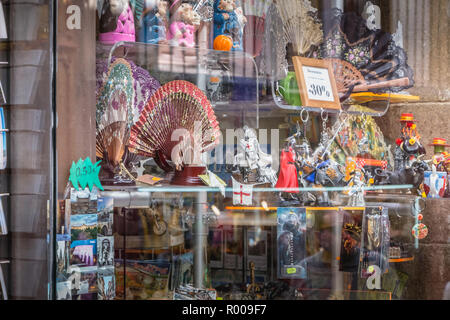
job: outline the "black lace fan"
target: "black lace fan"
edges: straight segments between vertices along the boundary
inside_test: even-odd
[[[366,20],[354,12],[343,13],[340,9],[334,9],[324,13],[324,41],[319,48],[314,54],[315,57],[338,59],[348,62],[358,70],[365,79],[365,84],[360,81],[356,81],[353,85],[361,85],[368,90],[376,92],[384,92],[388,90],[397,92],[414,86],[413,71],[407,64],[407,55],[405,51],[395,43],[392,34],[379,30],[370,30],[366,25]]]

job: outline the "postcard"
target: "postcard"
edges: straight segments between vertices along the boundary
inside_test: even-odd
[[[112,236],[108,237],[98,237],[97,239],[98,257],[98,266],[101,267],[109,266],[113,266],[114,258],[114,238],[115,237]]]
[[[114,300],[115,298],[115,280],[114,267],[109,267],[107,268],[100,268],[98,271],[98,279],[97,283],[98,287],[98,300]]]
[[[89,240],[82,240],[72,241],[70,248],[70,265],[75,265],[79,267],[96,266],[97,264],[97,239],[93,239]]]
[[[67,271],[69,264],[70,245],[69,241],[57,241],[56,263],[57,267],[56,274],[57,280],[66,280],[67,272]]]
[[[80,214],[78,215],[71,215],[70,219],[71,237],[71,241],[83,240],[96,239],[97,237],[97,224],[98,218],[97,214]]]

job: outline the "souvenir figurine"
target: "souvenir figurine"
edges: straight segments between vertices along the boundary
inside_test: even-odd
[[[129,0],[105,0],[101,11],[101,15],[99,23],[99,41],[103,43],[112,45],[120,41],[124,41],[135,42],[135,30],[134,17]]]
[[[405,113],[401,115],[400,121],[402,124],[402,129],[400,138],[396,140],[397,147],[396,147],[394,155],[394,170],[398,171],[402,169],[411,165],[412,161],[420,155],[424,155],[426,152],[419,140],[421,136],[417,133],[416,126],[413,114]]]
[[[445,150],[446,147],[450,147],[450,145],[447,144],[447,140],[442,138],[434,138],[432,144],[429,145],[434,147],[434,154],[432,158],[432,163],[436,166],[436,170],[439,171],[445,171],[444,163],[445,159],[450,155]]]
[[[238,167],[242,176],[243,183],[270,183],[273,187],[276,182],[276,176],[275,172],[272,168],[272,157],[262,151],[254,131],[246,126],[243,127],[244,134],[244,138],[240,140],[240,146],[242,151],[237,154],[234,159],[234,168]]]
[[[299,193],[299,184],[295,162],[296,161],[294,148],[295,144],[295,138],[290,137],[286,146],[281,152],[280,161],[280,173],[275,187],[281,189],[295,189],[293,190],[282,191],[288,193],[291,200],[298,200],[292,195]],[[282,202],[286,201],[282,196],[280,192],[280,198]]]
[[[167,35],[167,40],[169,40],[171,45],[178,46],[190,47],[194,47],[196,43],[195,38],[195,33],[200,24],[200,16],[193,10],[192,1],[188,0],[174,0],[170,7],[170,24],[169,29]]]
[[[242,8],[236,4],[236,0],[215,0],[214,5],[214,39],[221,35],[225,35],[231,38],[233,43],[231,51],[242,51],[243,47],[242,42],[243,30],[246,23],[246,19],[242,12]]]
[[[352,188],[347,192],[349,196],[348,205],[350,207],[365,207],[364,194],[364,189],[365,184],[364,169],[357,165],[356,161],[352,158],[348,158],[346,168],[346,176],[344,180],[348,182],[348,187]]]
[[[157,44],[166,41],[166,33],[168,25],[168,0],[146,0],[146,7],[142,15],[140,22],[139,41],[152,44]]]

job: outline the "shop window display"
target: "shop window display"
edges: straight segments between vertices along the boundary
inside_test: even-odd
[[[46,235],[54,245],[46,251],[48,299],[67,300],[373,300],[440,299],[450,278],[447,263],[448,231],[444,222],[450,193],[447,127],[440,108],[435,116],[422,111],[438,99],[448,105],[448,76],[442,75],[434,96],[424,94],[427,84],[423,72],[437,65],[433,60],[427,68],[420,65],[412,47],[404,16],[398,16],[399,2],[364,1],[274,0],[144,0],[122,1],[92,1],[79,9],[86,22],[76,32],[59,22],[55,36],[62,41],[56,44],[58,71],[69,59],[79,63],[79,71],[70,66],[66,78],[56,78],[55,107],[45,111],[69,128],[56,127],[46,169],[54,175],[46,181],[49,199]],[[14,288],[16,253],[9,253],[6,242],[0,239],[1,298],[27,298]],[[17,200],[13,208],[0,202],[0,238],[15,231]],[[36,89],[11,104],[2,100],[2,137],[7,136],[14,105],[46,104],[19,100],[36,97]],[[62,21],[69,3],[44,7],[55,12]],[[14,190],[14,182],[0,197],[19,197],[31,192]],[[69,50],[74,37],[81,37],[79,57]],[[7,164],[9,138],[3,138],[3,163]],[[13,12],[13,1],[7,1],[6,12]],[[3,100],[15,98],[7,88]],[[34,57],[42,64],[45,53]],[[435,56],[436,45],[426,54]],[[429,253],[439,249],[441,258]],[[450,9],[442,2],[439,11]],[[76,115],[72,105],[80,104]],[[80,91],[73,88],[80,81]],[[63,104],[66,89],[67,107]],[[426,14],[440,16],[432,10]]]

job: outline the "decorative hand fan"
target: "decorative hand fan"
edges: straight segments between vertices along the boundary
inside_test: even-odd
[[[199,173],[193,173],[197,179],[187,178],[179,183],[184,184],[202,184],[197,175],[203,173],[205,168],[191,160],[201,153],[212,149],[219,141],[220,129],[210,103],[205,94],[197,87],[188,81],[176,80],[168,83],[157,90],[143,110],[138,121],[132,126],[129,141],[129,147],[130,151],[145,157],[152,157],[161,168],[168,172],[173,171],[172,167],[168,164],[168,160],[172,161],[178,172],[186,165],[193,164],[183,169],[182,177],[189,170]],[[198,150],[193,151],[194,139],[203,138]],[[175,181],[180,174],[176,173]],[[192,168],[202,168],[197,171]],[[176,129],[184,129],[177,132]]]
[[[273,1],[271,0],[241,0],[242,4],[243,13],[247,19],[247,22],[245,26],[243,35],[244,47],[245,51],[251,54],[255,57],[260,55],[265,32],[265,22],[266,14],[269,8]]]
[[[277,1],[276,5],[281,18],[283,22],[283,35],[287,43],[291,43],[295,55],[300,56],[304,56],[314,45],[318,45],[323,41],[322,24],[317,16],[317,9],[312,6],[309,0],[284,0],[282,1]]]
[[[133,124],[137,121],[141,112],[154,92],[160,87],[160,83],[156,79],[152,77],[148,71],[136,65],[133,61],[124,59],[121,58],[121,61],[126,61],[131,68],[132,78],[133,78],[134,96],[134,103],[132,108],[133,120]],[[99,100],[99,95],[103,94],[101,90],[104,84],[111,80],[108,77],[108,63],[104,60],[97,60],[97,100]],[[113,57],[112,62],[113,64],[117,59]]]
[[[343,13],[338,9],[334,9],[323,14],[325,23],[324,30],[325,39],[315,56],[323,58],[333,58],[343,60],[349,63],[359,71],[366,81],[352,89],[353,92],[360,91],[385,91],[388,87],[393,93],[414,86],[413,71],[407,64],[407,56],[404,50],[397,46],[391,34],[380,30],[369,30],[366,25],[366,21],[360,16],[353,12]]]

